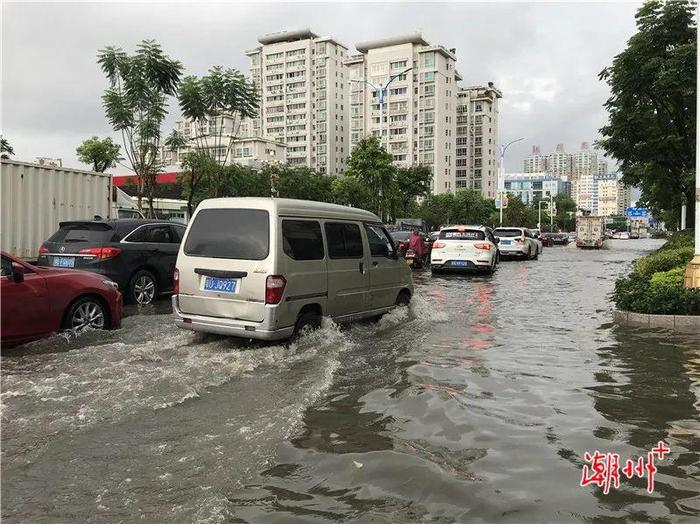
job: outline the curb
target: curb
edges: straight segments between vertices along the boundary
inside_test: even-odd
[[[637,313],[620,310],[613,310],[613,320],[618,324],[630,326],[639,326],[653,328],[662,328],[684,333],[700,334],[700,316],[647,314]]]

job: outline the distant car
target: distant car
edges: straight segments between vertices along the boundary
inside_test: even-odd
[[[612,238],[615,239],[628,240],[631,238],[630,233],[626,231],[625,231],[614,233]]]
[[[455,225],[441,229],[438,238],[433,244],[431,254],[431,270],[435,273],[443,271],[463,271],[474,270],[493,274],[499,261],[498,241],[490,228],[482,226]]]
[[[63,329],[81,330],[86,328],[101,329],[120,327],[122,315],[122,296],[117,288],[117,284],[104,276],[92,273],[54,268],[42,268],[29,264],[3,252],[0,279],[0,288],[2,303],[0,331],[3,346],[9,347],[41,338]]]
[[[570,241],[568,233],[542,233],[541,239],[544,245],[550,246],[559,245],[567,245]]]
[[[101,274],[116,282],[129,301],[143,305],[151,303],[159,294],[171,292],[173,288],[173,276],[177,254],[186,226],[169,221],[138,219],[118,219],[112,220],[78,221],[60,223],[60,229],[45,242],[39,250],[38,265],[83,270]]]
[[[528,259],[537,259],[542,250],[542,243],[534,238],[529,229],[517,227],[500,227],[493,230],[493,234],[500,240],[498,245],[501,257],[516,257]]]
[[[637,232],[630,232],[629,235],[629,239],[638,239],[640,238],[640,234]]]

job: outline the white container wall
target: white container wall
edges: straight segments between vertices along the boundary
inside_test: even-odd
[[[2,250],[24,259],[35,260],[42,243],[58,229],[60,222],[72,220],[91,220],[97,215],[110,219],[111,207],[111,174],[46,166],[3,159],[0,166],[0,218],[1,222],[0,245]]]

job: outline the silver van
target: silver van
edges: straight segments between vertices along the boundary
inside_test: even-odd
[[[318,327],[324,315],[337,322],[344,322],[382,314],[409,302],[413,291],[411,269],[397,255],[392,239],[377,216],[367,211],[331,204],[301,200],[262,198],[221,198],[204,200],[198,207],[189,224],[179,250],[175,271],[176,289],[172,299],[177,326],[185,329],[257,339],[274,340],[288,338],[303,330]]]

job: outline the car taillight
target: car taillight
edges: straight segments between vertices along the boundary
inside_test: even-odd
[[[39,256],[41,256],[46,255],[49,251],[47,247],[43,245],[39,248],[39,253],[38,251]]]
[[[123,251],[119,248],[113,247],[96,247],[94,248],[86,248],[79,251],[79,254],[86,254],[96,256],[97,258],[102,260],[112,258],[117,256]]]
[[[438,242],[434,242],[432,247],[434,248],[432,249],[439,249],[445,247],[445,243]]]
[[[476,243],[475,245],[474,243],[474,248],[484,250],[491,250],[491,244],[487,243]]]
[[[179,271],[176,267],[173,274],[173,294],[178,294],[179,292]]]
[[[277,275],[269,275],[266,280],[266,285],[265,300],[266,304],[277,304],[281,301],[286,284],[286,280],[283,276]]]
[[[399,248],[402,249],[406,247],[406,244],[404,242],[400,242],[399,244]]]

